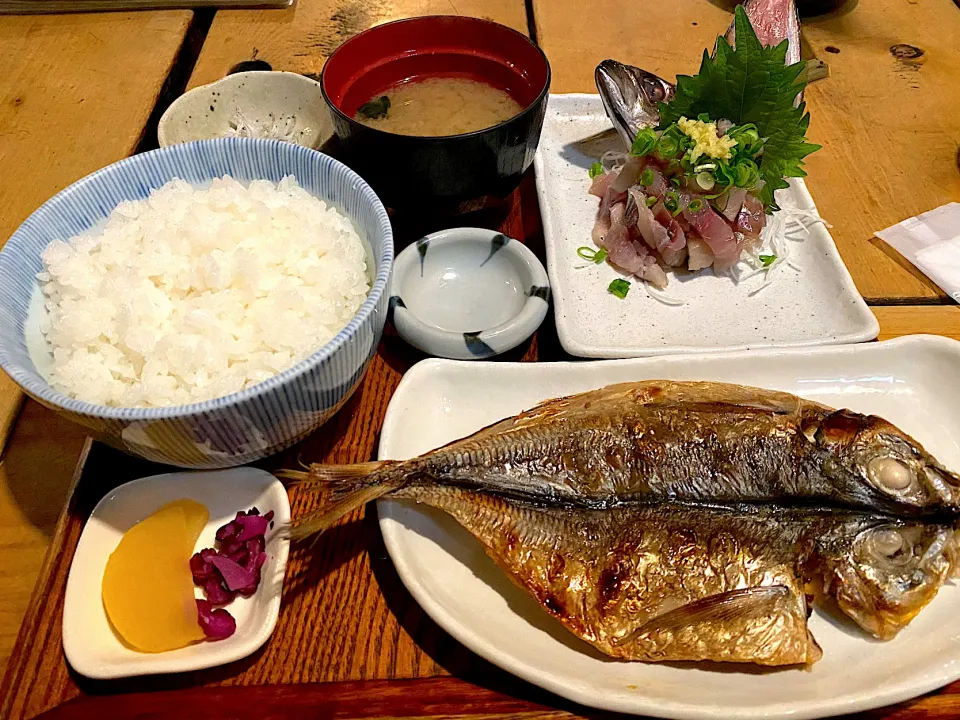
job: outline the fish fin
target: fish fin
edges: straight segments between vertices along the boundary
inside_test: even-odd
[[[806,625],[806,615],[795,593],[786,585],[770,585],[738,589],[699,599],[650,620],[616,643],[621,646],[633,641],[643,643],[652,660],[698,660],[707,659],[775,665],[813,664],[823,655]],[[713,652],[704,653],[703,640],[716,634],[717,628],[736,636],[755,623],[759,631],[757,635],[744,634],[728,652],[721,653],[722,657]],[[771,630],[776,638],[771,642]]]
[[[329,502],[319,509],[294,520],[289,529],[289,535],[292,540],[302,540],[325,531],[341,518],[367,503],[395,490],[406,482],[402,477],[395,478],[383,471],[394,465],[394,461],[384,461],[342,465],[312,464],[308,471],[281,470],[275,473],[277,477],[292,481],[296,487],[308,492],[318,491],[326,494]]]
[[[790,592],[788,587],[781,585],[750,587],[725,592],[699,599],[665,613],[648,621],[626,636],[619,640],[617,644],[626,644],[634,640],[641,634],[647,634],[651,632],[670,632],[701,623],[725,623],[737,619],[745,619],[770,613]]]
[[[320,486],[334,490],[339,490],[341,486],[355,483],[356,480],[370,476],[391,462],[385,462],[372,462],[342,465],[310,464],[305,471],[287,470],[280,470],[274,473],[279,478],[289,480],[299,486],[307,487]]]
[[[397,487],[390,484],[380,484],[363,487],[356,491],[345,495],[339,499],[317,511],[311,512],[293,521],[290,527],[289,536],[291,540],[298,541],[320,534],[329,529],[336,521],[369,502],[393,491]]]

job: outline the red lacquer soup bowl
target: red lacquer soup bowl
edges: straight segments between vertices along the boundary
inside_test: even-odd
[[[428,16],[393,22],[368,29],[342,44],[327,61],[322,76],[323,95],[332,112],[335,129],[343,147],[344,160],[368,181],[388,207],[440,207],[453,206],[488,196],[503,197],[512,191],[531,164],[540,136],[550,81],[550,65],[541,50],[526,36],[510,28],[485,20],[456,16]],[[435,137],[400,135],[365,125],[354,119],[360,105],[402,83],[437,77],[460,76],[483,82],[508,92],[523,109],[518,114],[492,127],[468,133]]]

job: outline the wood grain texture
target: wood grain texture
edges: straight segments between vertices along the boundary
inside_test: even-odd
[[[190,689],[158,693],[77,698],[39,716],[43,720],[84,720],[93,716],[103,720],[142,720],[178,717],[188,708],[202,711],[205,720],[299,720],[304,717],[319,717],[346,720],[373,718],[457,718],[511,720],[534,718],[541,720],[565,720],[569,718],[592,718],[597,720],[623,716],[578,706],[513,678],[503,678],[483,686],[450,677],[405,681],[371,681],[292,685]],[[881,710],[844,716],[840,720],[930,720],[956,717],[960,704],[956,695],[940,694]]]
[[[960,340],[960,307],[954,306],[877,306],[870,308],[880,323],[879,341],[910,334],[928,334],[941,335]]]
[[[872,0],[858,3],[849,11],[804,21],[804,35],[815,54],[829,63],[831,79],[811,85],[806,97],[812,117],[810,137],[824,148],[809,158],[809,187],[823,216],[830,220],[839,249],[862,294],[869,300],[944,297],[944,293],[872,234],[909,217],[960,199],[960,167],[956,164],[960,129],[956,119],[960,112],[960,10],[948,0]]]
[[[172,12],[0,17],[0,45],[4,54],[4,72],[0,74],[0,164],[5,170],[0,176],[0,247],[30,213],[53,195],[81,177],[132,153],[138,142],[186,32],[192,12]],[[23,397],[16,385],[0,372],[0,450],[4,444]],[[151,51],[142,51],[147,40]]]
[[[0,556],[3,560],[3,570],[0,574],[0,676],[4,670],[13,647],[59,516],[69,496],[77,463],[86,441],[84,430],[33,401],[28,401],[18,419],[9,444],[0,462]]]
[[[91,14],[67,16],[0,17],[0,46],[3,50],[4,69],[0,76],[0,229],[0,246],[30,213],[57,192],[83,176],[130,154],[135,149],[187,30],[192,12]],[[0,583],[0,665],[10,651],[57,513],[65,501],[63,477],[69,477],[79,453],[80,436],[37,405],[27,406],[13,430],[24,398],[17,386],[0,371],[0,452],[12,431],[16,448],[7,448],[0,478],[0,548],[5,568]]]
[[[41,14],[144,10],[157,10],[224,7],[239,8],[285,7],[293,0],[0,0],[0,14]]]
[[[812,84],[805,95],[812,118],[810,137],[824,148],[809,158],[809,187],[822,215],[833,224],[832,234],[860,292],[869,301],[936,301],[945,295],[886,245],[873,237],[873,233],[911,216],[960,198],[960,175],[956,162],[958,131],[954,118],[960,115],[960,65],[955,59],[960,42],[960,13],[948,0],[872,0],[856,3],[848,13],[804,20],[805,47],[830,65],[830,78]],[[672,80],[676,74],[696,72],[703,49],[711,47],[730,22],[729,3],[722,0],[675,0],[666,4],[599,0],[590,4],[591,22],[584,22],[580,0],[533,0],[539,42],[552,62],[554,92],[596,92],[592,71],[606,56],[639,66]],[[889,49],[898,43],[914,44],[925,50],[920,62],[895,59]]]
[[[321,72],[325,59],[346,39],[371,26],[407,17],[435,14],[453,14],[488,18],[525,32],[527,28],[524,0],[308,0],[286,10],[250,11],[219,11],[215,17],[190,83],[191,87],[215,81],[227,73],[238,62],[255,59],[269,62],[274,69],[317,75]]]

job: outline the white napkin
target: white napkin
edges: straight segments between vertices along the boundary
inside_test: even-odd
[[[960,203],[952,202],[916,217],[911,218],[874,234],[892,246],[954,299],[960,302]]]

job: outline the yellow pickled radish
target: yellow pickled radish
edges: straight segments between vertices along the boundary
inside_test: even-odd
[[[201,504],[188,500],[179,500],[163,507],[128,530],[107,562],[102,583],[102,597],[106,613],[115,631],[128,646],[143,652],[160,652],[179,648],[204,639],[204,633],[199,625],[189,561],[195,542],[207,520],[208,512]]]
[[[188,562],[198,539],[209,519],[209,511],[204,505],[188,498],[182,498],[163,506],[158,510],[161,510],[172,507],[178,507],[182,508],[185,514],[185,518],[187,534],[187,552]]]

